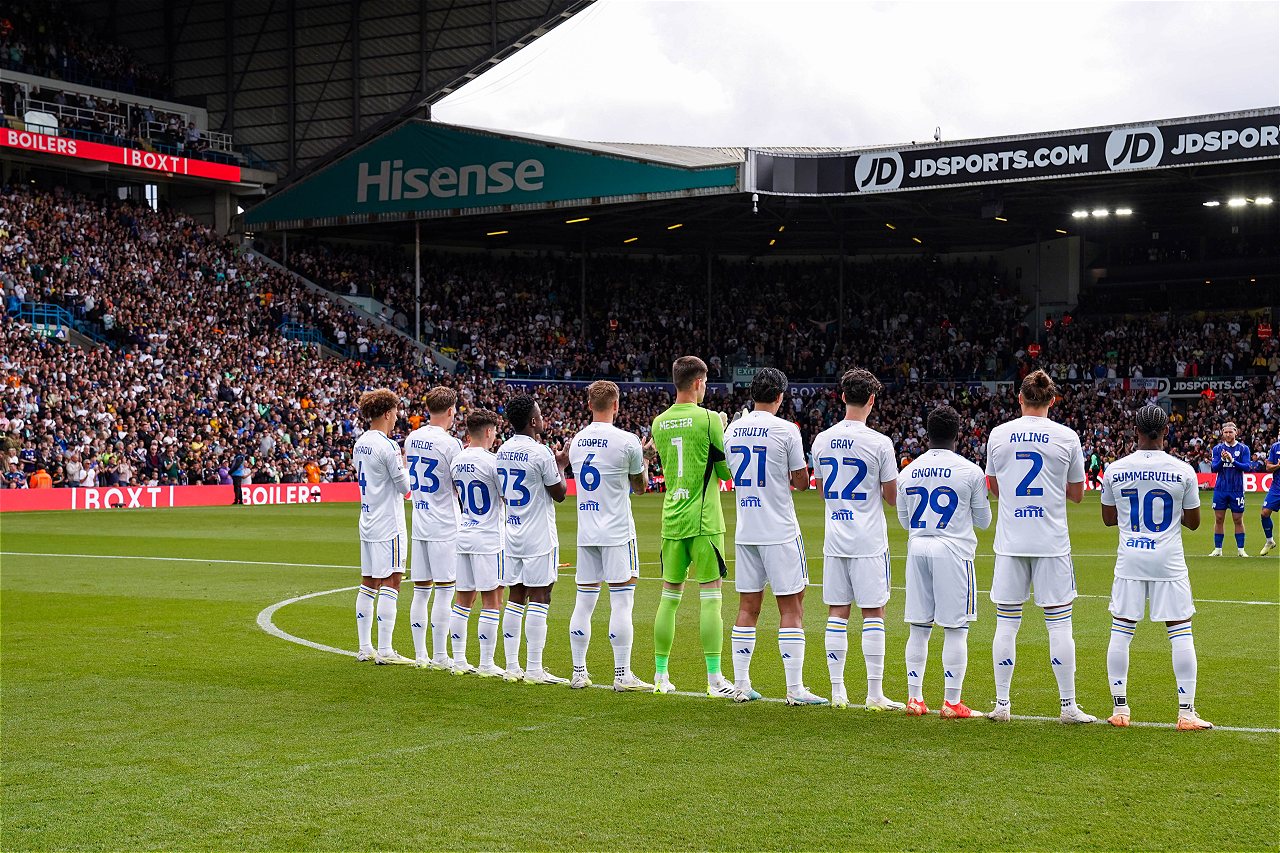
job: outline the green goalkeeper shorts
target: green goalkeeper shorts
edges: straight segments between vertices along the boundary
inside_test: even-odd
[[[694,579],[699,583],[707,583],[727,576],[727,568],[723,557],[724,543],[724,533],[712,535],[703,535],[678,539],[663,539],[661,550],[662,572],[664,581],[674,584],[682,584],[687,580],[691,563],[694,569]]]

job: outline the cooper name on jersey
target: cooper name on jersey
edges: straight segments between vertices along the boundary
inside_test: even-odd
[[[605,448],[609,447],[609,443],[608,439],[602,438],[579,438],[576,442],[576,447],[596,447]]]

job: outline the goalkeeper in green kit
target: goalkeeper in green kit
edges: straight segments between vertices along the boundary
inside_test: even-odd
[[[677,614],[685,582],[692,568],[694,578],[700,585],[700,634],[706,662],[709,696],[730,699],[736,694],[732,684],[721,675],[720,664],[723,639],[722,600],[722,578],[728,573],[723,557],[725,528],[718,481],[731,479],[724,448],[725,416],[700,407],[706,392],[708,367],[700,358],[685,355],[673,363],[673,380],[676,387],[676,402],[652,422],[652,438],[661,458],[666,487],[662,518],[662,567],[664,584],[654,626],[655,663],[655,693],[675,692],[668,673],[668,662],[674,640]]]

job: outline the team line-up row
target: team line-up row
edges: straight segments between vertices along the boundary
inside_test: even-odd
[[[868,370],[847,370],[840,383],[847,416],[813,440],[814,472],[824,499],[823,600],[829,609],[824,644],[831,684],[829,701],[804,686],[803,600],[809,574],[792,494],[811,482],[798,428],[777,416],[788,382],[780,370],[761,369],[751,384],[752,407],[733,418],[702,408],[708,370],[700,359],[685,356],[672,365],[677,401],[655,419],[646,442],[616,427],[619,388],[604,380],[586,389],[593,421],[563,447],[542,444],[543,418],[533,397],[512,398],[504,413],[514,435],[494,450],[503,417],[476,407],[466,413],[466,447],[450,433],[457,416],[457,393],[441,386],[426,395],[429,420],[398,444],[389,437],[399,414],[400,398],[385,388],[363,394],[359,407],[370,428],[356,442],[354,456],[360,490],[361,583],[356,604],[358,659],[542,684],[591,685],[586,663],[594,607],[603,586],[609,589],[615,691],[675,692],[667,669],[684,585],[692,577],[699,585],[700,627],[709,696],[746,703],[760,698],[749,676],[765,585],[771,588],[779,610],[778,644],[790,705],[850,706],[844,680],[850,618],[859,610],[869,710],[928,714],[922,689],[932,627],[943,628],[944,718],[1007,721],[1022,607],[1032,596],[1045,615],[1063,723],[1097,721],[1076,704],[1072,602],[1076,596],[1065,504],[1083,498],[1084,459],[1076,433],[1047,417],[1057,391],[1043,371],[1029,374],[1018,393],[1023,415],[990,431],[986,472],[954,452],[961,425],[955,409],[940,405],[926,419],[930,449],[898,472],[892,441],[866,424],[883,387]],[[1144,613],[1168,626],[1177,691],[1179,730],[1212,728],[1195,710],[1196,659],[1190,623],[1194,608],[1179,529],[1200,525],[1197,478],[1190,466],[1164,452],[1168,415],[1154,404],[1134,413],[1137,450],[1107,467],[1102,484],[1103,523],[1119,528],[1107,669],[1114,706],[1107,722],[1123,728],[1132,719],[1126,696],[1129,644]],[[662,526],[663,589],[654,622],[655,678],[647,683],[631,672],[634,596],[639,563],[629,494],[645,491],[649,465],[660,456],[665,480]],[[992,523],[989,494],[999,499],[991,599],[998,610],[993,652],[995,709],[983,715],[962,701],[969,622],[977,617],[976,532]],[[568,495],[564,471],[571,466],[577,480],[577,595],[568,630],[574,671],[569,679],[553,675],[542,665],[552,588],[560,569],[554,506]],[[885,608],[890,596],[888,534],[882,502],[892,505],[908,535],[905,594],[907,702],[896,702],[884,694]],[[721,674],[725,525],[718,481],[731,481],[737,506],[735,557],[739,610],[730,634],[733,681]],[[1240,516],[1249,453],[1227,424],[1213,458],[1220,473],[1213,506]],[[403,657],[391,645],[406,556],[413,588],[409,617],[416,655]],[[479,666],[468,661],[469,620],[478,593]],[[1263,514],[1269,549],[1274,547],[1269,515],[1280,508],[1280,489],[1273,485]],[[404,496],[412,501],[413,538],[407,537]],[[1264,465],[1280,468],[1280,441]],[[494,663],[500,635],[507,666]]]

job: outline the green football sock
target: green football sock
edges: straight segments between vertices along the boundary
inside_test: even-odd
[[[654,624],[654,642],[656,670],[661,673],[667,671],[667,666],[674,640],[676,625],[676,616],[681,600],[682,590],[663,588]]]
[[[703,587],[700,591],[700,635],[706,663],[708,676],[720,674],[721,653],[723,641],[722,590],[718,587]]]

